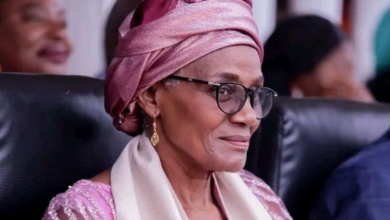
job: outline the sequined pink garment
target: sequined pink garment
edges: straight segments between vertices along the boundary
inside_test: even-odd
[[[86,180],[81,180],[68,189],[65,193],[60,194],[53,198],[42,220],[62,220],[66,219],[75,220],[115,220],[115,208],[110,186],[105,184],[93,182]],[[271,216],[273,220],[292,220],[280,198],[274,194],[274,192],[263,181],[247,171],[241,171],[239,174],[245,183],[264,206]]]

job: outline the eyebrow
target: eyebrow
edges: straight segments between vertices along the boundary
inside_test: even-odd
[[[43,8],[42,4],[36,3],[28,3],[23,5],[19,8],[23,11],[26,11],[32,9],[39,8]]]
[[[239,80],[239,75],[231,73],[224,72],[218,73],[212,76],[215,77],[221,78],[227,81],[231,81],[238,82]],[[261,87],[264,83],[264,79],[263,75],[262,75],[258,77],[253,81],[253,85],[261,85]]]
[[[45,9],[43,5],[39,3],[29,3],[22,5],[20,8],[21,11],[26,11],[34,9]],[[66,10],[62,9],[57,13],[60,14],[61,16],[65,15],[65,11]]]

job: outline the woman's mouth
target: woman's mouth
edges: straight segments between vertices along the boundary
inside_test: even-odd
[[[58,64],[65,64],[67,61],[69,56],[69,52],[66,50],[50,48],[45,48],[38,52],[38,56],[43,58],[53,63]]]
[[[242,148],[249,148],[250,138],[249,136],[243,136],[235,135],[233,136],[228,136],[220,137],[220,139],[225,141],[235,146]]]

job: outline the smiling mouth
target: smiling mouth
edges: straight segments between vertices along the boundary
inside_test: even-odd
[[[249,137],[239,136],[231,136],[229,137],[221,137],[220,139],[227,142],[232,145],[236,146],[237,147],[248,149],[249,147],[250,142],[250,138]]]
[[[43,58],[53,63],[58,64],[64,64],[67,62],[69,55],[69,53],[65,50],[44,49],[43,49],[38,54],[38,56]]]

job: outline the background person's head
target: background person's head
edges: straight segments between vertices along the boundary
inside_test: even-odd
[[[18,72],[33,73],[56,74],[66,74],[67,62],[72,50],[72,47],[66,31],[66,24],[64,12],[56,0],[0,0],[0,63],[3,72]]]
[[[368,87],[375,98],[378,102],[382,102],[389,103],[390,105],[390,70],[386,71],[388,72],[385,72],[378,74],[372,79],[368,82]]]
[[[340,29],[336,27],[329,21],[318,16],[311,15],[288,18],[280,22],[273,33],[265,44],[265,51],[266,55],[263,65],[263,70],[266,82],[266,86],[273,88],[279,95],[290,96],[296,91],[300,91],[303,96],[325,96],[326,90],[334,86],[336,80],[348,80],[353,78],[354,66],[353,48]]]

